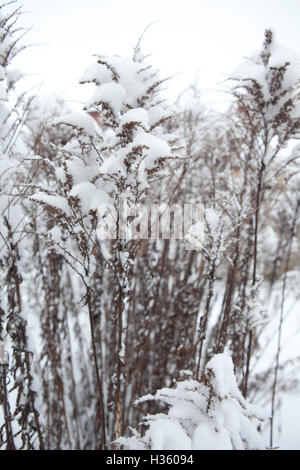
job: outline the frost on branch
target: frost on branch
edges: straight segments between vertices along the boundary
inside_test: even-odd
[[[224,354],[217,354],[208,362],[206,366],[204,379],[200,382],[193,380],[187,380],[177,383],[175,388],[164,388],[157,391],[155,395],[148,395],[139,399],[135,404],[140,404],[146,401],[159,400],[168,405],[169,409],[168,414],[160,413],[146,416],[143,421],[148,428],[143,436],[135,430],[130,438],[122,437],[116,441],[127,449],[184,450],[264,450],[265,448],[262,438],[257,430],[257,425],[268,418],[260,407],[249,404],[242,396],[238,388],[235,377],[231,358]]]

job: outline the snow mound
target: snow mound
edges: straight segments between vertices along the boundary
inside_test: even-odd
[[[192,379],[177,383],[175,388],[164,388],[157,391],[155,395],[148,395],[136,401],[137,405],[150,400],[159,400],[170,406],[167,414],[160,413],[146,416],[143,421],[148,427],[144,437],[134,429],[132,438],[123,437],[115,441],[130,450],[136,449],[175,450],[264,450],[265,446],[262,437],[257,430],[257,424],[267,419],[266,413],[258,407],[250,404],[243,398],[237,386],[232,358],[225,354],[217,354],[207,363],[204,380],[200,383]]]

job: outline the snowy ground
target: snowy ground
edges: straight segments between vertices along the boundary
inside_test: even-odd
[[[278,442],[281,450],[300,450],[300,393],[288,393],[283,398],[282,409],[280,414],[281,426],[281,434]]]

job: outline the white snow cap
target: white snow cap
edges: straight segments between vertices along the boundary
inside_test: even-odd
[[[101,103],[107,103],[112,109],[116,116],[120,112],[125,101],[126,91],[122,85],[114,82],[106,83],[99,86],[96,90],[94,94],[88,104],[88,106],[92,106]]]
[[[122,126],[128,123],[133,122],[139,123],[146,129],[150,128],[149,127],[149,118],[148,113],[145,109],[141,108],[135,108],[130,110],[123,114],[120,120],[120,123]]]
[[[93,136],[95,135],[95,122],[93,118],[86,112],[82,111],[77,111],[79,112],[74,112],[68,113],[53,120],[53,125],[64,124],[69,125],[78,129],[81,130],[88,135]]]
[[[153,78],[154,74],[153,69],[148,66],[148,64],[136,62],[129,58],[125,58],[117,56],[108,56],[98,55],[98,62],[87,67],[80,79],[82,83],[88,82],[95,83],[98,87],[89,104],[91,106],[102,100],[99,98],[110,96],[112,103],[114,103],[114,89],[118,95],[125,92],[125,96],[121,97],[125,100],[126,96],[126,105],[131,108],[137,108],[141,97],[145,96],[149,88],[154,85],[156,78]],[[118,89],[113,86],[110,89],[107,85],[120,85],[124,91],[120,92],[121,88]],[[103,92],[99,90],[105,85]]]
[[[269,29],[265,33],[265,37],[269,34],[271,42],[268,45],[264,44],[263,51],[256,51],[243,61],[234,71],[231,75],[233,78],[243,80],[254,80],[261,86],[265,101],[269,100],[271,96],[270,87],[270,82],[272,79],[272,69],[282,67],[287,64],[287,69],[284,75],[283,86],[286,89],[290,88],[300,77],[300,60],[298,55],[292,50],[284,46],[277,42],[275,32]]]
[[[87,213],[91,210],[96,210],[98,206],[108,204],[112,202],[111,200],[105,191],[96,188],[95,185],[87,181],[74,185],[70,193],[70,196],[76,197],[79,199],[81,207],[83,213]]]

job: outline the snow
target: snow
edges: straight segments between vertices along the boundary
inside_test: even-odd
[[[87,68],[81,78],[81,82],[93,82],[99,86],[88,105],[99,104],[104,93],[100,92],[100,99],[98,93],[102,86],[112,84],[122,86],[126,93],[123,98],[124,104],[126,95],[126,105],[130,108],[136,108],[140,105],[140,100],[146,95],[148,90],[154,83],[153,77],[154,73],[153,69],[149,68],[147,64],[136,62],[131,59],[122,57],[114,56],[109,57],[101,55],[97,55],[99,63],[92,65]],[[112,95],[109,93],[113,103],[114,101]],[[103,90],[109,90],[107,87]]]
[[[158,104],[158,98],[152,96],[152,91],[157,87],[159,82],[154,70],[145,63],[122,57],[97,55],[97,63],[86,68],[81,78],[81,83],[94,83],[96,88],[92,97],[88,102],[86,108],[91,112],[99,113],[103,127],[103,148],[111,150],[101,155],[101,166],[95,172],[101,178],[105,176],[105,189],[109,192],[114,191],[124,176],[126,182],[124,190],[130,199],[134,192],[131,188],[136,187],[141,194],[149,185],[149,170],[159,171],[162,166],[156,160],[171,156],[171,148],[164,137],[159,137],[155,129],[155,136],[150,129],[153,124],[157,124],[160,119],[166,116],[166,112],[162,106]],[[87,180],[92,180],[92,167],[90,171],[86,169]],[[111,120],[110,109],[113,115],[113,124]],[[79,182],[78,175],[73,183]]]
[[[30,199],[35,200],[50,206],[54,208],[64,212],[66,215],[70,215],[70,210],[67,201],[64,197],[58,196],[54,196],[43,193],[36,193],[30,197]]]
[[[3,101],[7,99],[7,91],[5,86],[2,86],[4,85],[0,83],[0,100],[4,100]]]
[[[69,195],[72,197],[78,198],[80,203],[81,209],[83,213],[88,213],[91,207],[91,203],[95,192],[96,190],[95,185],[87,181],[84,181],[73,186],[72,190],[71,190]]]
[[[94,193],[91,203],[91,209],[94,210],[98,209],[100,206],[104,206],[111,205],[113,201],[112,200],[104,190],[100,189],[96,189],[96,190]]]
[[[211,232],[213,233],[217,232],[218,228],[220,227],[221,215],[219,212],[212,208],[207,207],[206,209],[205,207],[205,212],[204,214],[205,220]]]
[[[166,449],[171,450],[178,450],[178,444],[180,441],[180,450],[191,450],[191,439],[187,435],[185,431],[181,425],[177,421],[173,421],[164,419],[159,419],[151,424],[151,434],[152,446],[151,446],[153,450],[162,450]]]
[[[51,238],[57,243],[61,241],[62,234],[61,230],[58,226],[54,226],[48,233]]]
[[[280,426],[281,431],[278,439],[279,445],[280,450],[300,450],[300,405],[300,392],[296,393],[287,393],[283,396],[281,413]]]
[[[263,94],[266,101],[269,99],[269,95],[268,86],[266,80],[266,72],[265,67],[262,62],[257,62],[256,56],[255,58],[250,58],[244,61],[233,71],[232,76],[233,78],[243,80],[255,80],[262,88]]]
[[[83,83],[93,82],[98,85],[100,85],[104,83],[110,82],[113,78],[112,72],[103,64],[95,63],[97,64],[92,64],[86,68],[80,78],[80,82]]]
[[[3,80],[5,80],[6,76],[5,72],[5,68],[1,65],[0,66],[0,78],[1,82]]]
[[[235,70],[232,75],[233,79],[238,81],[238,87],[241,93],[244,86],[253,87],[255,82],[259,85],[262,93],[261,99],[264,106],[267,120],[271,122],[278,119],[282,112],[283,107],[291,99],[295,106],[290,114],[292,118],[298,119],[300,106],[297,102],[297,83],[299,79],[300,71],[300,60],[298,55],[293,51],[278,43],[276,40],[274,32],[272,30],[271,43],[264,45],[263,52],[256,52],[240,64]],[[284,132],[283,126],[278,125],[277,132],[281,130]],[[284,70],[283,75],[281,70]]]
[[[134,122],[141,124],[145,129],[149,129],[149,118],[148,113],[145,109],[141,108],[136,108],[128,111],[122,115],[120,121],[120,125],[123,126],[126,124]]]
[[[228,432],[223,428],[218,430],[208,419],[208,421],[201,423],[196,429],[194,434],[192,443],[193,449],[202,450],[232,450],[232,446]]]
[[[95,129],[95,122],[93,118],[87,113],[82,111],[78,111],[76,112],[74,111],[64,115],[57,118],[53,120],[53,125],[64,124],[69,125],[76,128],[90,136],[94,136],[96,132]]]
[[[113,68],[119,76],[118,81],[123,86],[126,91],[126,100],[128,104],[132,107],[137,107],[137,99],[144,95],[146,91],[147,87],[147,80],[145,83],[145,73],[140,73],[141,64],[135,62],[131,59],[124,58],[114,56],[109,58],[109,63]]]
[[[145,166],[147,169],[151,169],[154,163],[158,158],[162,157],[166,157],[171,154],[171,150],[167,142],[156,136],[152,135],[148,133],[139,133],[135,138],[132,144],[132,147],[141,145],[146,145],[148,148],[146,152],[146,156],[144,160]]]
[[[112,155],[104,161],[100,168],[100,172],[106,174],[113,174],[115,173],[126,174],[126,172],[125,168],[123,164],[123,160],[122,155]]]
[[[105,83],[99,86],[95,92],[91,99],[88,103],[88,107],[89,106],[97,105],[101,103],[105,103],[109,105],[113,111],[116,117],[121,110],[125,101],[126,95],[126,91],[124,87],[120,84],[113,82]]]
[[[169,112],[160,105],[158,105],[151,107],[148,111],[149,122],[150,126],[152,126],[162,120],[165,119],[170,116],[170,112]]]
[[[187,232],[184,236],[186,243],[186,249],[201,251],[201,250],[203,246],[204,236],[204,225],[202,221],[198,221],[190,226]]]
[[[233,365],[232,361],[230,357],[223,354],[217,354],[206,364],[206,369],[211,371],[213,376],[212,381],[215,391],[218,395],[220,399],[224,399],[230,394],[236,397],[243,402],[244,401],[238,389],[235,378],[234,373]]]
[[[300,72],[300,60],[298,55],[293,51],[280,44],[276,41],[274,32],[272,32],[272,42],[265,48],[264,53],[269,55],[266,63],[265,58],[259,51],[254,53],[237,67],[232,74],[233,78],[241,81],[240,85],[243,86],[248,81],[255,81],[260,85],[264,101],[268,106],[268,116],[271,120],[278,113],[283,102],[287,100],[289,96],[292,96],[295,84],[299,78]],[[286,66],[286,70],[282,82],[282,89],[288,90],[288,94],[281,97],[277,103],[276,99],[273,104],[272,99],[278,95],[278,90],[272,90],[272,80],[275,74],[277,74],[279,68]]]
[[[9,83],[15,83],[20,80],[23,76],[23,75],[19,69],[7,69],[6,74],[7,79]]]
[[[164,388],[157,391],[155,395],[147,395],[139,399],[136,403],[140,405],[145,401],[154,400],[159,400],[169,405],[169,410],[167,414],[147,415],[143,421],[149,426],[143,438],[136,431],[134,436],[115,441],[121,443],[124,447],[132,450],[140,447],[143,442],[145,447],[157,450],[185,449],[202,450],[263,450],[265,447],[262,436],[257,431],[256,424],[260,421],[266,420],[268,416],[261,408],[248,403],[242,396],[237,386],[232,359],[226,354],[215,354],[205,367],[206,380],[203,384],[191,379],[176,383],[176,388]]]
[[[81,209],[83,213],[87,213],[91,210],[96,210],[98,206],[103,205],[109,204],[111,201],[106,192],[100,189],[96,189],[95,185],[87,181],[84,181],[73,186],[72,191],[71,189],[70,196],[78,198],[80,203]]]
[[[77,157],[73,157],[72,160],[67,160],[66,162],[67,172],[72,178],[73,184],[77,184],[81,182],[88,180],[87,169],[84,163],[81,159]]]

